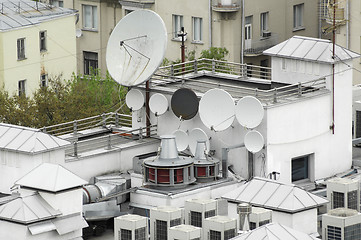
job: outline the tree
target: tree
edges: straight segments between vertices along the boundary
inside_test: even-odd
[[[200,58],[204,58],[211,59],[220,60],[224,61],[226,56],[230,53],[229,52],[226,48],[222,48],[212,47],[207,50],[203,50],[201,53],[201,54]]]

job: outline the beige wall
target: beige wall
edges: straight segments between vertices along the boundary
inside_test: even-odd
[[[75,28],[74,24],[76,16],[70,15],[28,27],[0,32],[1,43],[0,48],[2,61],[0,79],[0,83],[4,83],[4,88],[11,94],[18,94],[18,80],[26,80],[26,95],[31,96],[33,92],[39,88],[41,74],[48,74],[48,77],[62,75],[64,79],[70,79],[73,72],[76,72],[76,59]],[[25,37],[25,60],[17,60],[17,39]],[[47,30],[46,44],[47,42],[47,52],[40,52],[39,45],[39,32]]]

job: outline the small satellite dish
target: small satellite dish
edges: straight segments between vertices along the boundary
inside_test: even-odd
[[[264,139],[262,135],[262,134],[255,130],[254,130],[247,132],[244,139],[244,143],[247,150],[253,153],[259,152],[263,147],[264,145]]]
[[[236,105],[235,110],[235,115],[238,122],[243,126],[247,128],[252,129],[256,127],[261,123],[264,116],[264,109],[260,101],[256,98],[252,96],[246,96],[239,100]]]
[[[175,115],[179,118],[186,120],[192,119],[198,112],[199,102],[197,97],[195,93],[191,90],[187,88],[181,88],[174,92],[171,99],[171,107]]]
[[[192,154],[195,155],[196,151],[197,142],[201,140],[206,141],[207,153],[208,153],[210,148],[210,144],[209,139],[207,135],[202,129],[198,128],[195,128],[191,130],[189,134],[189,148]]]
[[[142,108],[144,104],[144,98],[143,94],[140,90],[136,89],[132,89],[127,93],[126,98],[126,104],[128,107],[129,108],[134,111]]]
[[[150,98],[149,103],[150,110],[157,116],[164,114],[168,109],[168,101],[166,97],[162,94],[158,93],[154,93]]]
[[[175,136],[176,142],[176,143],[178,151],[182,151],[186,150],[189,144],[189,137],[187,133],[183,130],[179,129],[171,133]]]
[[[224,90],[220,89],[211,89],[204,94],[199,103],[199,114],[202,121],[204,125],[212,130],[218,131],[222,131],[230,127],[234,120],[235,116],[235,106],[234,101],[232,97],[229,93]]]
[[[163,60],[167,43],[167,33],[164,22],[159,15],[152,11],[148,10],[136,10],[123,17],[114,29],[108,41],[106,52],[106,61],[108,70],[113,79],[123,86],[133,86],[138,85],[148,80],[157,69]]]
[[[78,38],[82,36],[83,34],[81,29],[76,29],[76,38]]]

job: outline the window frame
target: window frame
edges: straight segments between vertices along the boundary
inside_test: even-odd
[[[83,16],[82,19],[83,21],[82,26],[83,30],[94,31],[98,31],[98,9],[96,5],[94,5],[82,4],[82,12]],[[85,14],[86,10],[86,8],[90,8],[91,9],[90,14],[90,25],[92,26],[87,26],[87,15]]]
[[[178,33],[180,32],[182,27],[184,27],[183,22],[183,15],[181,15],[173,14],[172,17],[172,22],[173,36],[173,40],[180,40],[179,36],[178,38]]]
[[[48,74],[41,74],[40,77],[40,87],[47,87],[48,85]],[[43,84],[44,83],[46,84]]]
[[[47,51],[47,32],[45,29],[44,31],[40,31],[39,34],[39,44],[40,52],[43,52]],[[44,36],[41,35],[44,34]]]
[[[302,4],[297,4],[293,6],[293,29],[294,31],[301,30],[305,29],[304,24],[304,3],[300,3]]]
[[[195,43],[202,43],[203,41],[203,18],[199,17],[192,17],[192,32],[193,37],[192,42]],[[199,31],[199,34],[197,34],[196,35],[196,31]],[[198,35],[200,35],[197,38],[195,37]]]
[[[23,95],[26,96],[26,79],[22,79],[24,80],[19,80],[18,83],[18,96],[22,97],[21,96]]]
[[[98,69],[99,59],[98,53],[96,52],[83,51],[83,53],[84,75],[90,75],[92,72],[90,68],[91,66],[94,70]],[[90,55],[92,55],[93,53],[93,56],[96,56],[96,59],[92,59]],[[95,63],[95,67],[93,67],[91,63]]]
[[[260,15],[260,34],[261,38],[264,38],[263,35],[264,32],[269,32],[269,13],[268,11],[266,12],[262,12]]]
[[[17,60],[20,61],[26,59],[26,51],[25,53],[26,49],[25,50],[26,43],[26,39],[25,37],[23,38],[18,38],[17,41]]]
[[[313,154],[307,154],[309,155],[304,155],[296,157],[291,159],[291,182],[299,182],[310,181],[312,177],[311,174],[311,163]],[[298,178],[294,180],[294,171],[295,173],[296,169],[294,169],[294,162],[299,161],[301,161],[302,159],[303,161],[307,160],[307,166],[304,166],[304,168],[307,168],[307,173],[305,170],[306,176],[305,178]],[[300,171],[299,169],[298,171]]]

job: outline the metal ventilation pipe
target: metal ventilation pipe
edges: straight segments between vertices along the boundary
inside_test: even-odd
[[[240,203],[242,204],[238,204],[237,209],[237,213],[239,214],[240,230],[241,231],[245,232],[250,230],[250,227],[249,216],[252,211],[252,207],[250,204],[246,203]]]

